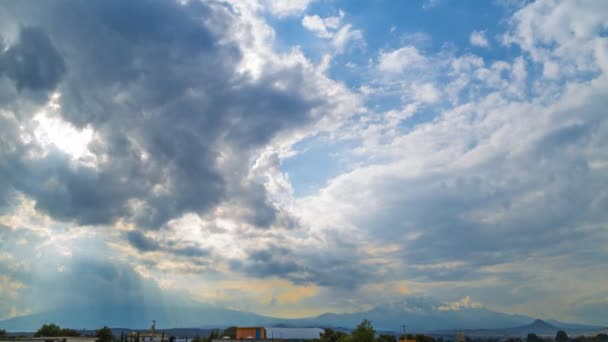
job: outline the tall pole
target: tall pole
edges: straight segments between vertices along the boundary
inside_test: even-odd
[[[404,324],[402,325],[403,329],[403,332],[404,340],[407,340],[406,333],[406,327],[408,327]]]

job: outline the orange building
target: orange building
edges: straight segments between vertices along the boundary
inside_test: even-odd
[[[257,340],[262,339],[266,339],[266,335],[265,328],[263,327],[237,327],[236,330],[236,339],[255,339]]]

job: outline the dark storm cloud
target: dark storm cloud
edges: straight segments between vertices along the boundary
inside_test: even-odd
[[[185,245],[182,243],[170,242],[164,241],[160,242],[152,238],[137,230],[126,232],[126,237],[131,246],[142,252],[157,251],[162,251],[176,256],[197,258],[198,257],[210,256],[210,251],[200,247],[192,245]],[[196,260],[192,261],[196,263]]]
[[[274,206],[267,202],[264,188],[244,180],[252,151],[264,145],[280,131],[299,127],[311,122],[311,109],[322,103],[314,94],[303,94],[301,84],[307,80],[301,67],[275,68],[255,81],[234,71],[242,55],[239,48],[211,29],[208,23],[223,20],[228,27],[233,18],[228,10],[219,6],[213,7],[193,1],[184,6],[173,1],[113,1],[50,1],[39,4],[8,1],[0,5],[19,19],[24,26],[19,42],[9,46],[3,72],[16,80],[15,88],[56,89],[60,92],[61,117],[78,127],[90,126],[97,133],[89,148],[98,158],[96,167],[76,166],[58,151],[37,159],[24,159],[24,151],[12,154],[13,162],[2,167],[11,177],[11,183],[0,187],[5,196],[11,188],[24,193],[36,200],[36,207],[56,218],[84,224],[108,224],[122,217],[146,228],[158,228],[170,220],[188,212],[203,213],[229,197],[252,207],[250,223],[265,228],[281,217]],[[227,157],[238,161],[225,170],[218,162],[221,153],[228,153]],[[280,90],[271,85],[278,79],[285,85]],[[16,63],[18,52],[24,56],[22,64]],[[26,151],[35,147],[25,146]]]
[[[51,41],[45,32],[39,28],[25,27],[20,31],[18,42],[10,47],[0,55],[0,76],[4,74],[15,82],[17,89],[21,90],[26,88],[32,90],[46,90],[53,89],[57,84],[65,72],[66,67],[62,57],[53,45]]]
[[[155,241],[151,239],[146,237],[144,234],[139,231],[131,231],[127,233],[127,239],[131,245],[141,251],[152,251],[157,250],[160,248],[159,244]]]
[[[230,265],[233,270],[242,272],[258,278],[277,277],[290,280],[296,284],[314,284],[336,288],[352,290],[367,282],[379,279],[383,270],[372,265],[368,266],[362,266],[362,259],[355,250],[323,251],[317,254],[312,254],[306,251],[294,250],[284,246],[270,245],[264,248],[250,251],[245,260],[230,260]]]

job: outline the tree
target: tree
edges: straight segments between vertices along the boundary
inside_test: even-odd
[[[340,337],[337,342],[352,342],[352,337],[349,335],[345,334],[341,336]]]
[[[217,330],[212,330],[207,338],[204,339],[205,342],[210,342],[214,339],[218,339],[220,337],[219,335],[219,331]]]
[[[377,342],[397,342],[396,336],[391,334],[381,334],[377,340]]]
[[[370,321],[365,318],[355,329],[352,333],[351,338],[353,342],[373,342],[375,335],[375,331]]]
[[[421,334],[416,334],[416,338],[415,336],[416,342],[435,342],[435,340],[433,337]]]
[[[6,330],[2,329],[0,329],[0,337],[2,337],[6,336]]]
[[[322,334],[321,335],[320,341],[323,342],[338,342],[343,336],[347,336],[348,335],[343,332],[334,330],[330,328],[326,328]]]
[[[232,339],[236,339],[236,326],[232,326],[225,329],[222,333],[222,337],[227,336],[231,338]]]
[[[63,328],[62,331],[62,336],[77,337],[81,336],[80,335],[80,333],[76,330],[75,329]]]
[[[568,341],[568,336],[566,332],[562,330],[560,330],[556,333],[555,340],[557,342],[564,342]]]
[[[527,342],[541,342],[542,340],[534,333],[529,333],[527,336]]]
[[[203,341],[199,335],[197,334],[192,341],[193,342],[203,342]]]
[[[608,334],[602,333],[595,335],[595,339],[600,342],[608,342]],[[1,337],[1,332],[0,335]]]
[[[61,327],[53,323],[49,323],[51,324],[45,324],[40,328],[38,330],[34,335],[34,337],[53,337],[62,336],[62,332]]]
[[[113,334],[111,329],[106,326],[104,326],[104,327],[96,331],[97,342],[113,342],[114,338]]]

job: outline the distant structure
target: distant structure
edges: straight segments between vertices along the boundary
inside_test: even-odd
[[[320,339],[321,335],[325,330],[318,328],[292,328],[272,327],[268,327],[270,328],[265,328],[266,332],[266,337],[271,340],[294,341],[305,341],[316,340]]]
[[[466,340],[464,332],[457,332],[456,335],[456,342],[465,342]]]
[[[407,337],[405,336],[403,336],[399,338],[399,342],[416,342],[416,340],[414,339],[407,339]]]
[[[94,342],[98,339],[95,337],[84,337],[80,336],[78,337],[70,336],[62,336],[58,337],[34,337],[20,338],[16,341],[21,342]]]
[[[140,331],[142,332],[136,331],[130,332],[126,337],[126,342],[163,342],[165,339],[165,334],[156,332],[156,322],[154,319],[150,328],[148,331]]]
[[[265,328],[263,327],[237,327],[236,330],[236,338],[237,340],[244,339],[249,339],[262,340],[266,339],[266,335]]]
[[[231,339],[225,338],[219,339],[215,339],[211,342],[243,342],[243,340],[247,340],[251,342],[270,342],[274,341],[289,342],[305,342],[319,339],[324,330],[319,328],[282,328],[256,326],[252,327],[236,327],[236,339]]]

